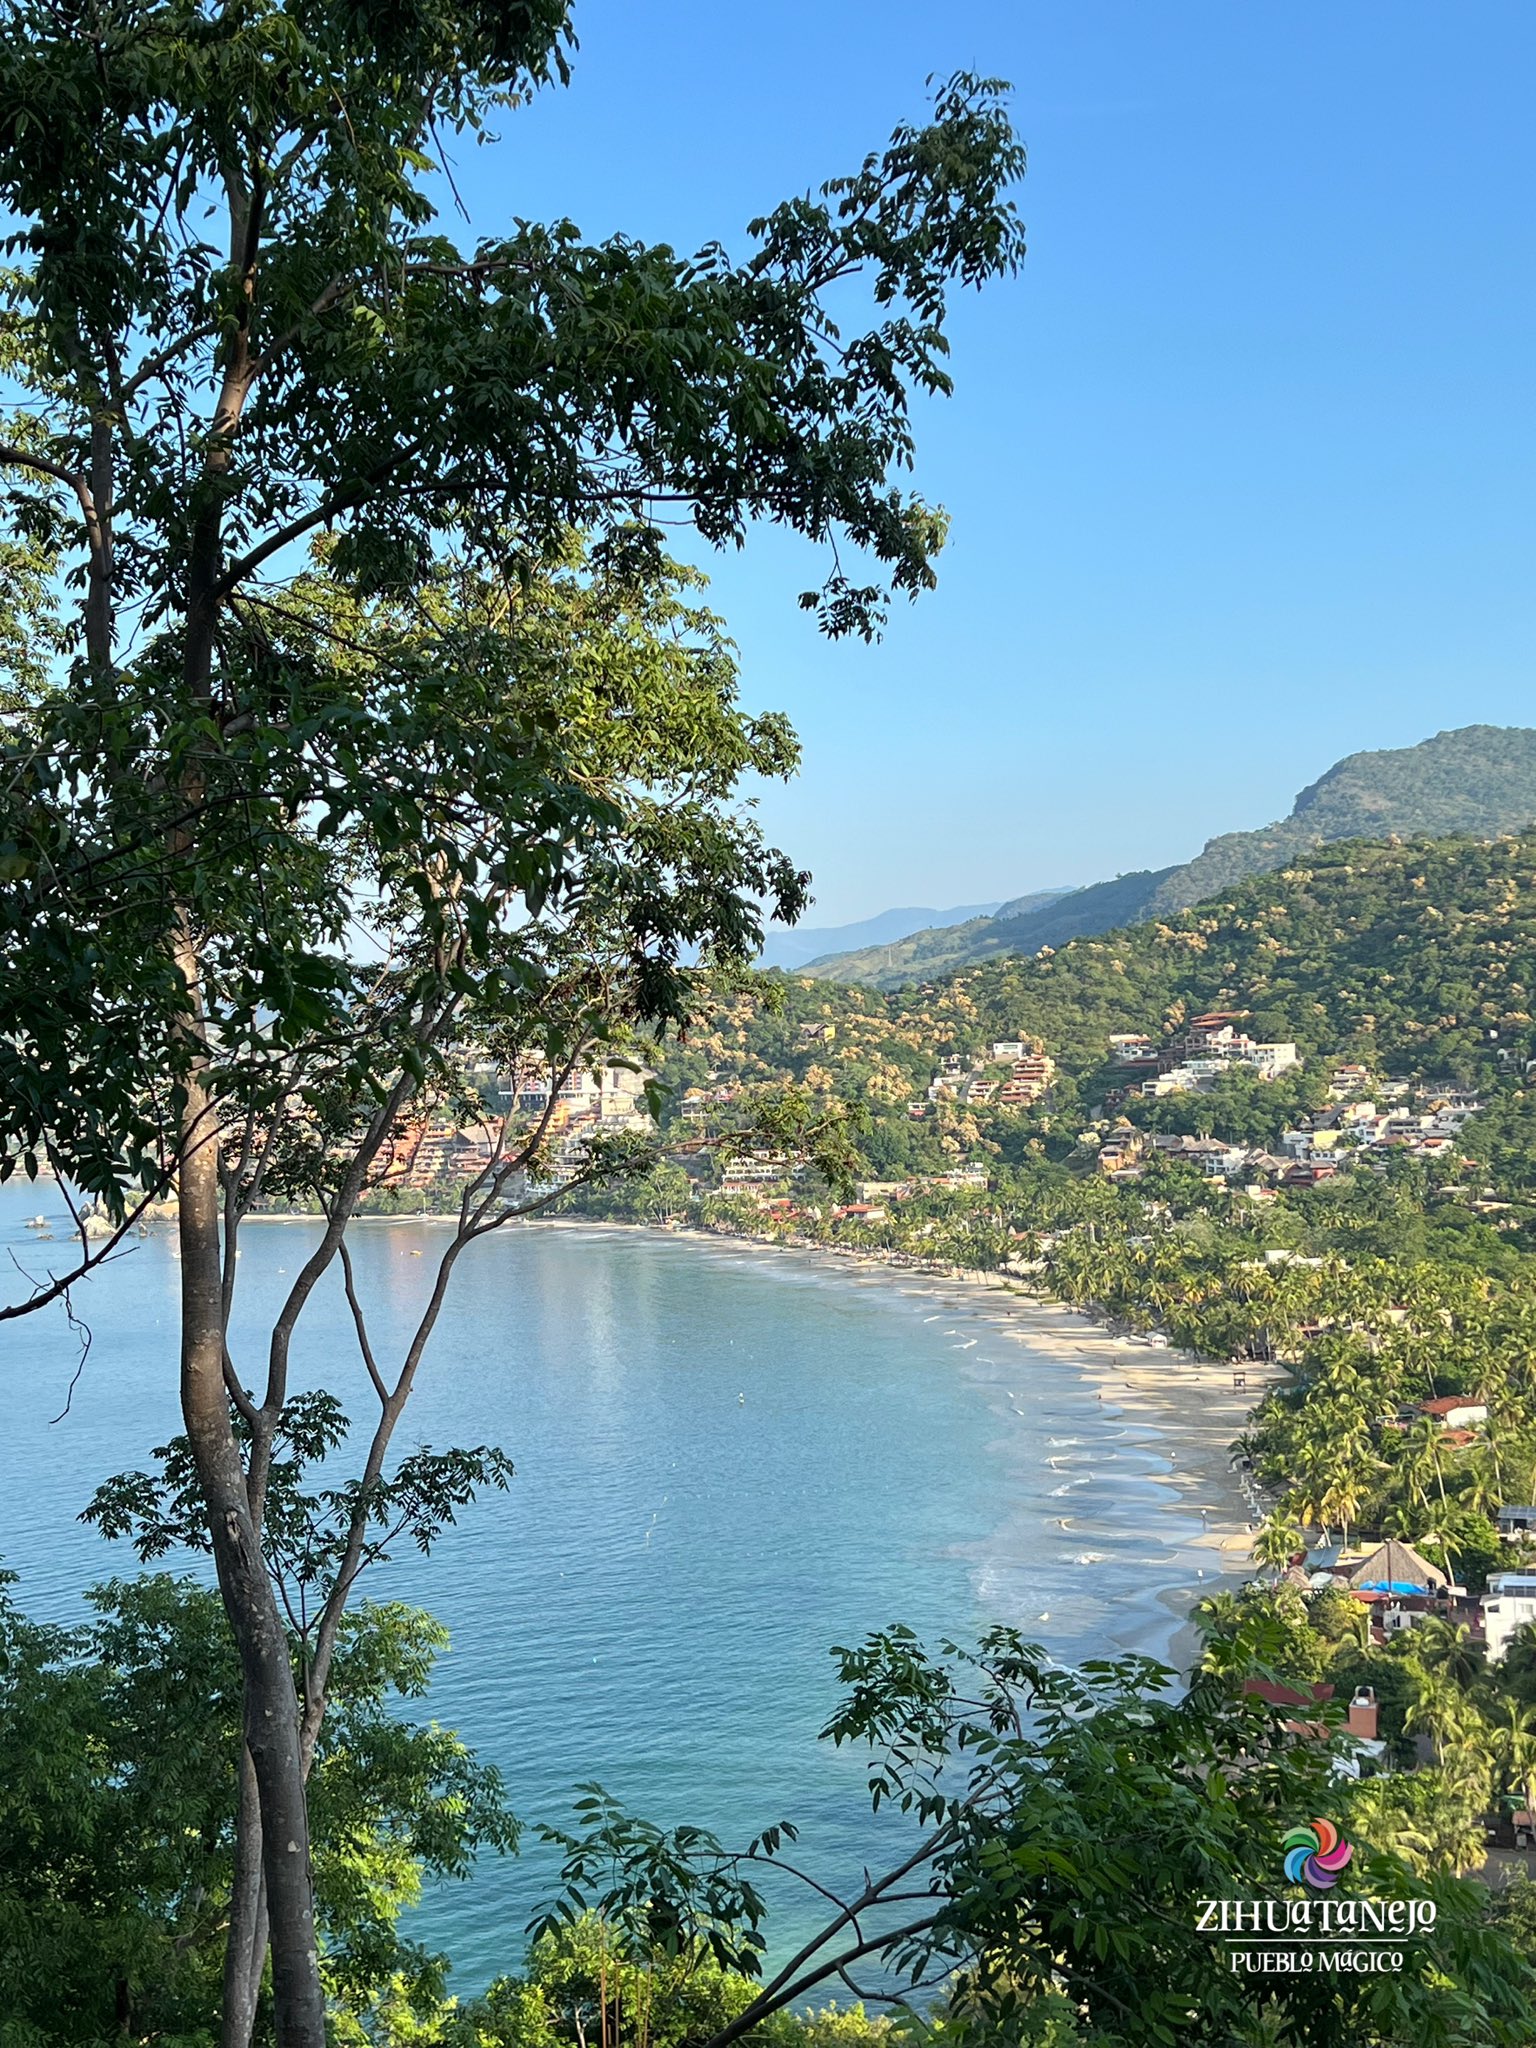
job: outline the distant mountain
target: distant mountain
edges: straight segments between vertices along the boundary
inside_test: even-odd
[[[771,935],[760,965],[781,966],[820,976],[826,961],[868,960],[875,968],[886,955],[898,957],[902,941],[915,931],[937,936],[988,928],[996,915],[1037,910],[1075,892],[1063,889],[1037,891],[1006,903],[963,907],[944,913],[902,909],[886,912],[857,926]],[[795,962],[775,956],[774,947],[785,940],[818,942]],[[868,977],[839,974],[838,978],[863,979]]]
[[[995,901],[950,909],[910,908],[889,909],[863,921],[827,928],[770,928],[758,965],[768,968],[801,969],[822,955],[893,943],[922,928],[941,929],[961,922],[981,920],[1004,907]],[[1025,901],[1042,903],[1051,892],[1045,892]]]
[[[886,987],[923,979],[1001,954],[1024,953],[1182,911],[1245,878],[1275,869],[1312,847],[1343,839],[1489,834],[1518,830],[1536,820],[1536,729],[1471,726],[1436,735],[1411,748],[1358,753],[1345,758],[1299,794],[1288,817],[1262,829],[1216,837],[1190,862],[1160,870],[1131,873],[1038,903],[1026,898],[1002,905],[996,914],[941,929],[911,931],[894,944],[815,959],[800,970],[822,978]]]

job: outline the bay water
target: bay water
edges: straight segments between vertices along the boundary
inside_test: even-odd
[[[361,1593],[427,1605],[453,1632],[425,1709],[499,1766],[518,1814],[568,1825],[573,1786],[593,1780],[663,1826],[699,1822],[742,1844],[765,1824],[792,1817],[818,1879],[847,1883],[878,1853],[860,1757],[817,1740],[838,1693],[829,1649],[899,1620],[930,1641],[1009,1621],[1066,1662],[1127,1647],[1167,1653],[1179,1590],[1195,1590],[1199,1523],[1168,1489],[1169,1446],[1160,1425],[1104,1402],[1074,1366],[1022,1346],[977,1297],[913,1276],[630,1230],[526,1225],[481,1242],[465,1256],[398,1440],[400,1447],[498,1444],[516,1461],[513,1485],[468,1509],[425,1561],[408,1547],[366,1576]],[[76,1326],[57,1308],[0,1329],[9,1427],[0,1448],[0,1560],[22,1576],[16,1597],[37,1618],[77,1619],[85,1586],[135,1565],[76,1518],[100,1480],[139,1467],[177,1429],[175,1232],[158,1227],[74,1294]],[[551,1852],[536,1846],[428,1894],[413,1930],[454,1957],[454,1986],[467,1993],[520,1962],[526,1922],[556,1882]],[[422,1305],[445,1230],[430,1220],[362,1222],[353,1237],[358,1285],[386,1371]],[[265,1329],[318,1226],[258,1220],[244,1230],[233,1354],[246,1383],[260,1384]],[[335,1275],[306,1312],[294,1351],[296,1384],[333,1386],[360,1423],[372,1399]],[[70,1255],[57,1189],[0,1189],[0,1257],[36,1275]],[[776,1918],[775,1950],[813,1925],[814,1898],[789,1895]],[[25,1223],[39,1212],[53,1223],[51,1242]]]

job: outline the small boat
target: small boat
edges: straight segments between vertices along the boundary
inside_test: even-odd
[[[25,1227],[32,1229],[47,1228],[48,1220],[43,1214],[25,1219]]]

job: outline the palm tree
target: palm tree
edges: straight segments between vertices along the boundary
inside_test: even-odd
[[[1338,1519],[1342,1529],[1342,1546],[1347,1549],[1350,1525],[1356,1518],[1365,1495],[1370,1474],[1363,1448],[1353,1439],[1346,1439],[1339,1447],[1336,1465],[1320,1504],[1326,1519]]]
[[[1411,1456],[1416,1474],[1428,1470],[1434,1477],[1442,1507],[1448,1505],[1440,1454],[1441,1449],[1439,1427],[1430,1417],[1424,1417],[1410,1428],[1405,1437],[1405,1448]]]
[[[1434,1744],[1438,1761],[1443,1765],[1447,1749],[1459,1742],[1468,1731],[1473,1715],[1470,1704],[1458,1686],[1443,1672],[1426,1670],[1420,1677],[1416,1696],[1405,1714],[1404,1727],[1409,1732],[1426,1734]]]
[[[1493,1711],[1493,1753],[1508,1788],[1519,1792],[1527,1810],[1536,1810],[1536,1707],[1524,1705],[1512,1698],[1502,1698]]]
[[[1442,1674],[1463,1692],[1483,1675],[1486,1665],[1486,1652],[1483,1645],[1475,1640],[1467,1624],[1453,1625],[1430,1616],[1416,1626],[1414,1638],[1415,1655],[1426,1671]]]
[[[1462,1500],[1471,1508],[1485,1514],[1496,1511],[1503,1501],[1503,1489],[1496,1457],[1490,1448],[1476,1455],[1468,1461],[1466,1481],[1461,1494]]]
[[[1253,1544],[1253,1554],[1257,1564],[1282,1571],[1304,1544],[1303,1533],[1297,1522],[1277,1512],[1263,1523]]]

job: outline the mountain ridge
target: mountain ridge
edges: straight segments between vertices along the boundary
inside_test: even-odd
[[[1180,912],[1241,880],[1270,871],[1311,848],[1355,837],[1417,837],[1518,830],[1536,818],[1536,729],[1477,725],[1445,730],[1409,748],[1357,751],[1339,760],[1299,793],[1288,816],[1256,830],[1214,836],[1191,860],[1162,869],[1136,871],[1065,894],[1024,912],[1008,901],[994,915],[937,930],[919,930],[890,945],[822,957],[800,969],[814,977],[888,988],[938,975],[1003,954],[1027,953]]]
[[[920,929],[941,930],[961,922],[978,921],[1009,907],[995,899],[944,910],[911,906],[886,909],[870,917],[834,927],[768,927],[758,965],[797,970],[823,955],[892,943]],[[1037,892],[1041,901],[1051,894],[1063,892]]]

